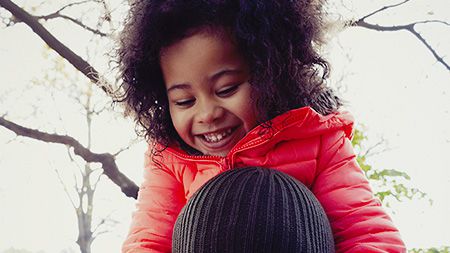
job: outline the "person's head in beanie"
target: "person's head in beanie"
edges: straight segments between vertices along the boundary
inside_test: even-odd
[[[334,252],[334,245],[332,232],[327,218],[319,202],[309,190],[302,183],[283,173],[275,170],[254,167],[231,170],[220,174],[208,181],[190,200],[181,212],[174,226],[172,252],[177,253],[215,253],[220,252],[245,253],[250,252],[261,253],[268,252],[272,253],[299,252]]]

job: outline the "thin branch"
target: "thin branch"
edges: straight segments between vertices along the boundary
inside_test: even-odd
[[[432,46],[425,40],[421,34],[414,29],[413,28],[410,32],[420,40],[429,50],[438,61],[439,62],[443,64],[447,69],[448,70],[450,70],[450,66],[444,61],[443,57],[439,56]]]
[[[76,6],[74,5],[79,5],[87,3],[92,2],[91,0],[85,0],[83,1],[70,3],[62,7],[54,13],[59,13],[65,9],[69,7]]]
[[[5,142],[6,146],[7,145],[11,143],[16,141],[17,140],[17,136],[15,136],[15,137]]]
[[[98,230],[100,227],[108,225],[113,226],[119,223],[119,222],[115,221],[117,220],[111,219],[112,211],[111,213],[107,215],[108,216],[104,218],[96,225],[92,231],[93,236],[95,237],[99,235],[104,233],[103,231],[106,231],[106,232],[109,230],[105,229],[102,231],[99,231]]]
[[[361,20],[365,20],[365,19],[374,15],[378,13],[386,10],[392,8],[402,5],[410,1],[411,0],[406,0],[404,1],[396,4],[385,6],[373,12],[368,14],[365,16],[361,18]]]
[[[97,233],[92,235],[93,240],[97,238],[99,235],[104,234],[110,232],[109,230],[102,230],[104,231],[97,232]]]
[[[96,180],[92,186],[93,191],[95,191],[100,180],[102,175],[104,175],[102,173],[100,174],[99,175]]]
[[[351,21],[347,22],[347,26],[353,26],[353,27],[357,26],[377,31],[397,31],[404,30],[411,33],[417,38],[418,38],[420,42],[426,46],[426,47],[432,54],[438,62],[445,66],[446,70],[450,70],[450,66],[445,62],[444,58],[439,55],[436,51],[426,40],[416,29],[416,25],[420,24],[435,23],[443,24],[449,26],[450,24],[447,22],[439,20],[431,20],[419,21],[404,25],[390,26],[384,26],[376,24],[372,24],[365,21],[367,18],[386,10],[390,8],[396,7],[405,4],[411,0],[405,0],[405,1],[392,5],[385,6],[375,11],[370,13],[355,21]]]
[[[105,12],[105,14],[103,18],[105,20],[109,22],[110,25],[112,22],[111,15],[111,11],[107,4],[104,0],[101,0],[101,3]]]
[[[81,27],[93,33],[103,37],[107,37],[109,35],[96,29],[90,27],[78,20],[69,16],[63,14],[57,13],[53,13],[51,14],[40,16],[33,16],[37,19],[41,19],[46,20],[46,21],[51,19],[60,18],[68,20]]]
[[[109,153],[95,153],[85,147],[72,137],[71,136],[45,133],[41,131],[24,127],[7,120],[0,116],[0,125],[19,135],[50,143],[64,144],[73,148],[75,154],[83,158],[87,162],[97,162],[102,164],[103,172],[109,178],[118,186],[119,186],[124,194],[129,197],[137,198],[138,186],[122,173],[118,169],[114,156]]]
[[[104,224],[105,224],[107,218],[104,218],[100,221],[102,222],[100,222],[96,225],[92,231],[93,235],[97,230],[98,228],[99,230],[99,226],[100,227]]]
[[[75,165],[78,169],[81,175],[83,174],[83,171],[81,167],[78,163],[73,157],[70,151],[70,147],[69,146],[65,146],[67,147],[67,152],[68,156],[72,163],[76,164]],[[75,173],[73,173],[73,175],[77,190],[82,188],[78,185],[78,180]]]
[[[66,132],[67,134],[67,130],[65,126],[64,121],[62,117],[61,111],[59,109],[61,108],[57,106],[57,102],[56,101],[54,92],[51,92],[50,96],[52,100],[54,107],[55,108],[56,108],[57,113],[59,121],[61,124],[62,128],[65,134]]]
[[[73,208],[75,209],[77,208],[72,198],[69,193],[65,184],[64,183],[58,170],[56,168],[54,169],[61,184],[65,192],[71,203]]]
[[[357,26],[366,28],[371,30],[380,31],[397,31],[404,30],[411,33],[421,41],[433,55],[438,62],[445,66],[447,70],[450,70],[450,67],[445,61],[436,51],[422,36],[415,28],[415,25],[420,24],[426,23],[426,21],[422,21],[411,23],[406,25],[390,26],[383,26],[376,24],[371,24],[362,19],[359,20],[350,24],[353,26]],[[447,23],[445,22],[440,22],[443,23]]]
[[[77,5],[79,5],[87,3],[92,2],[91,0],[86,0],[84,1],[71,3],[66,5],[62,7],[58,10],[50,14],[38,16],[34,16],[35,18],[40,19],[48,20],[56,18],[61,18],[66,19],[89,31],[93,33],[104,37],[108,36],[107,34],[83,24],[82,22],[78,20],[63,14],[60,13],[67,8]]]
[[[70,97],[73,99],[80,105],[84,108],[86,107],[83,105],[84,103],[82,100],[82,96],[78,94],[80,94],[81,93],[72,95],[71,93]]]
[[[377,147],[381,145],[386,141],[383,138],[381,139],[376,143],[367,149],[361,156],[365,157],[373,152],[373,150],[377,148]]]
[[[420,24],[433,23],[437,23],[445,25],[450,26],[450,23],[446,22],[447,21],[437,20],[426,20],[424,21],[420,21],[413,23],[416,24]]]
[[[120,149],[116,152],[112,154],[115,157],[121,153],[122,152],[129,149],[129,148],[135,144],[139,141],[139,138],[133,138],[135,139],[131,140],[127,146]]]
[[[366,158],[376,156],[378,155],[392,150],[392,148],[384,148],[384,149],[374,152],[368,153],[366,157],[368,157]]]
[[[18,19],[25,23],[27,25],[42,39],[46,42],[48,46],[54,50],[73,65],[77,69],[103,90],[107,95],[112,96],[113,93],[109,85],[101,84],[98,81],[100,80],[100,76],[97,70],[87,62],[57,39],[45,28],[39,23],[37,19],[21,8],[9,0],[0,0],[0,6],[7,10]]]
[[[98,104],[94,105],[92,111],[90,112],[98,116],[99,115],[104,112],[104,111],[108,109],[108,107],[106,105],[97,110],[95,108],[97,105]]]

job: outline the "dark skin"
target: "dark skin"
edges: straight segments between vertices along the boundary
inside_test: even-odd
[[[141,128],[141,133],[150,141],[156,141],[165,146],[176,144],[189,153],[194,154],[199,150],[192,149],[179,134],[171,117],[171,107],[167,92],[166,82],[160,60],[166,48],[204,29],[218,36],[231,36],[236,47],[248,68],[248,82],[252,88],[252,96],[258,117],[257,123],[267,122],[274,117],[295,108],[309,106],[324,115],[335,112],[343,104],[330,88],[326,87],[325,80],[328,74],[328,63],[320,57],[317,48],[321,44],[322,18],[321,5],[323,0],[301,1],[283,0],[251,1],[223,0],[218,1],[188,0],[170,0],[166,1],[152,0],[135,0],[122,33],[118,52],[121,77],[123,81],[122,88],[118,95],[120,101],[125,103]]]
[[[161,58],[161,65],[167,91],[172,122],[178,134],[185,143],[204,154],[220,156],[226,156],[235,144],[245,136],[257,123],[257,116],[254,104],[252,102],[252,87],[248,81],[249,77],[247,65],[229,36],[218,36],[205,31],[200,31],[195,34],[184,39],[164,49]]]

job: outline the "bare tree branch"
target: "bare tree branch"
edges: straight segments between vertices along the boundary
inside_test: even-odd
[[[448,26],[450,26],[450,23],[440,20],[427,20],[423,21],[419,21],[414,23],[416,24],[420,24],[433,23],[437,23],[442,24]]]
[[[96,109],[96,108],[98,104],[98,103],[94,105],[92,110],[91,113],[97,115],[97,116],[104,112],[108,107],[105,105],[100,108],[101,109]],[[108,104],[110,104],[109,101]]]
[[[90,27],[86,25],[80,21],[76,19],[66,15],[58,13],[53,13],[51,14],[40,16],[33,16],[37,19],[41,19],[46,20],[46,21],[51,19],[60,18],[68,20],[81,27],[91,32],[100,36],[105,37],[109,35],[96,29]]]
[[[66,145],[67,149],[68,156],[71,162],[75,164],[76,168],[77,167],[80,174],[83,175],[83,170],[80,165],[73,157],[71,153],[71,147]],[[78,189],[82,188],[78,185],[78,180],[76,178],[75,173],[73,174],[75,179],[76,184],[76,188]]]
[[[447,70],[450,70],[450,66],[445,61],[436,51],[423,37],[415,28],[415,25],[420,24],[427,23],[427,21],[423,21],[411,23],[406,25],[390,26],[382,26],[380,25],[367,23],[365,20],[360,19],[352,24],[352,26],[357,26],[362,27],[373,30],[380,31],[397,31],[404,30],[411,33],[412,34],[422,42],[433,55],[436,59],[439,62],[446,67]],[[440,22],[443,23],[447,23],[445,22]],[[428,21],[428,23],[430,22],[432,21]]]
[[[79,5],[87,3],[92,2],[92,0],[85,0],[83,1],[70,3],[62,7],[54,13],[59,13],[65,9],[76,5]]]
[[[383,138],[382,137],[379,141],[367,149],[361,156],[366,157],[367,157],[373,154],[373,150],[377,148],[379,146],[385,143],[385,139]]]
[[[105,20],[109,22],[111,25],[111,12],[110,7],[109,9],[107,2],[106,4],[105,0],[100,0],[102,5],[105,12],[104,19]]]
[[[100,174],[99,175],[96,180],[92,185],[93,191],[95,191],[100,180],[102,175],[104,175],[102,173]]]
[[[106,218],[102,218],[102,220],[96,225],[92,231],[93,237],[92,235],[93,239],[94,239],[100,235],[105,233],[110,232],[107,228],[104,228],[104,229],[100,231],[99,229],[102,227],[108,226],[113,226],[119,223],[119,222],[111,218],[111,214],[113,213],[109,213]]]
[[[122,148],[116,152],[112,154],[115,158],[117,156],[122,152],[129,149],[129,148],[135,144],[139,141],[139,138],[133,138],[135,139],[131,140],[127,146]]]
[[[50,14],[38,16],[34,16],[35,18],[40,19],[48,20],[56,18],[61,18],[66,19],[87,30],[93,33],[104,37],[108,36],[107,34],[100,31],[96,29],[90,27],[84,24],[80,21],[76,19],[60,13],[67,8],[77,5],[79,5],[87,3],[92,2],[92,0],[87,0],[83,1],[70,3],[62,7],[56,11]],[[104,3],[101,4],[104,6]]]
[[[61,18],[68,20],[81,27],[91,32],[100,36],[105,37],[109,35],[96,29],[90,27],[81,22],[81,21],[66,15],[60,13],[67,8],[77,5],[79,5],[92,2],[99,2],[94,0],[94,1],[90,0],[87,0],[83,1],[70,3],[62,7],[56,11],[50,14],[38,16],[33,16],[37,19],[50,20],[50,19]],[[101,3],[103,5],[101,6],[105,6],[105,3]]]
[[[359,20],[365,20],[365,19],[374,15],[380,12],[384,11],[388,9],[402,5],[410,1],[411,0],[406,0],[404,1],[396,4],[385,6],[373,12],[366,15]]]
[[[27,25],[42,39],[46,42],[48,46],[54,50],[73,65],[77,69],[87,77],[94,83],[98,85],[107,95],[112,96],[112,92],[110,88],[105,85],[99,84],[100,77],[98,71],[92,66],[87,62],[57,39],[44,27],[40,24],[36,18],[9,0],[0,0],[0,6],[7,10],[18,19],[25,23]]]
[[[376,14],[386,10],[390,8],[396,7],[405,4],[411,0],[406,0],[397,4],[385,6],[375,11],[370,13],[355,21],[347,22],[347,26],[354,27],[361,27],[377,31],[387,31],[391,32],[404,30],[414,35],[432,54],[437,61],[443,65],[444,65],[447,70],[450,70],[449,64],[445,61],[443,57],[439,55],[436,51],[420,33],[416,29],[416,25],[422,24],[433,23],[437,23],[445,25],[450,27],[450,24],[447,22],[439,20],[431,20],[419,21],[404,25],[388,26],[384,26],[376,24],[368,23],[366,19]]]
[[[105,230],[97,232],[93,235],[92,234],[93,241],[95,239],[102,234],[104,234],[110,232],[109,230]]]
[[[443,64],[447,69],[448,70],[450,70],[450,66],[444,61],[443,57],[439,56],[437,52],[435,50],[425,39],[421,34],[414,29],[413,28],[410,32],[415,36],[424,44],[437,60],[439,62]]]
[[[75,154],[83,158],[87,162],[97,162],[102,164],[103,172],[109,178],[118,186],[119,186],[124,194],[129,197],[137,198],[138,186],[121,172],[119,170],[115,161],[114,156],[108,153],[103,153],[99,154],[91,151],[80,144],[77,140],[70,136],[64,135],[51,134],[28,128],[19,125],[0,117],[0,125],[12,131],[18,135],[27,137],[46,142],[52,143],[63,144],[72,147]]]
[[[66,186],[64,183],[58,170],[56,168],[54,169],[63,188],[66,194],[66,195],[70,201],[72,205],[72,206],[75,210],[77,208],[75,203],[70,195]]]
[[[96,225],[92,231],[93,234],[95,234],[98,229],[103,225],[105,224],[107,218],[110,218],[108,217],[106,218],[104,218],[100,221],[102,222],[100,222]]]

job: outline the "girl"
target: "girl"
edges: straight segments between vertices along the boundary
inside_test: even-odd
[[[123,246],[123,252],[170,252],[174,224],[180,211],[193,194],[207,181],[222,172],[241,167],[255,166],[275,169],[294,177],[308,187],[318,199],[330,222],[337,252],[405,252],[404,245],[397,230],[374,196],[357,162],[351,146],[353,119],[348,113],[340,112],[341,101],[325,84],[329,64],[318,55],[322,23],[321,0],[266,0],[262,1],[214,0],[134,0],[123,32],[119,53],[120,67],[125,91],[124,100],[135,116],[150,144],[146,157],[144,176],[129,235]]]

